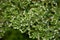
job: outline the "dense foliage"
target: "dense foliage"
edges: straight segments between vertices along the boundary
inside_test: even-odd
[[[60,10],[59,6],[60,6],[59,2],[60,2],[59,0],[0,0],[0,38],[4,36],[5,33],[9,30],[16,29],[20,31],[21,33],[25,33],[30,36],[28,37],[31,38],[35,39],[36,38],[37,40],[41,40],[39,39],[44,40],[59,40],[60,38],[60,34],[59,36],[60,32],[60,14],[59,10]]]

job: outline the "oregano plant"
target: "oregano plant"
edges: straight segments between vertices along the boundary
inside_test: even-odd
[[[60,34],[59,36],[60,32],[60,10],[59,12],[60,9],[57,2],[59,0],[1,0],[0,3],[0,37],[4,36],[4,33],[8,30],[12,28],[15,29],[19,30],[21,33],[25,33],[29,35],[29,39],[30,38],[36,39],[35,38],[38,40],[59,40],[60,38]]]

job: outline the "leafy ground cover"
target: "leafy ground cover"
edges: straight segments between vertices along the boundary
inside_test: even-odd
[[[2,38],[6,36],[7,34],[6,33],[10,34],[9,33],[11,29],[12,31],[11,34],[12,32],[11,36],[7,37],[9,38],[5,40],[15,40],[14,38],[16,38],[13,36],[17,36],[17,39],[16,40],[30,40],[29,38],[33,38],[31,40],[34,39],[35,40],[35,39],[38,40],[60,40],[60,34],[59,36],[60,32],[60,10],[59,12],[60,8],[60,2],[59,4],[60,1],[58,0],[0,0],[0,38]],[[26,39],[20,38],[25,36],[21,34],[25,34],[29,36],[27,38],[29,39],[24,38]],[[19,35],[17,34],[21,35],[21,37],[16,35]],[[12,30],[13,28],[15,30]],[[16,31],[17,30],[19,31]]]

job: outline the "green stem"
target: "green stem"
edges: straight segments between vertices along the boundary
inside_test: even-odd
[[[38,32],[38,35],[37,40],[40,40],[40,37]]]

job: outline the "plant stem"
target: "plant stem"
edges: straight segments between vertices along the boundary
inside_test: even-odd
[[[38,35],[37,40],[40,40],[40,37],[38,32]]]

